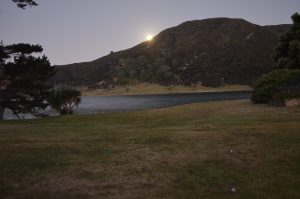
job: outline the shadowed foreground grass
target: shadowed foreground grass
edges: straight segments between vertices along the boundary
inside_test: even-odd
[[[263,105],[252,105],[247,99],[237,101],[215,102],[186,105],[173,108],[136,112],[60,117],[26,121],[8,121],[0,122],[0,198],[59,198],[63,199],[74,198],[232,198],[290,198],[300,198],[300,108],[274,108]],[[235,192],[230,190],[235,187]]]

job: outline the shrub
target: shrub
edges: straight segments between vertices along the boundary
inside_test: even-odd
[[[77,90],[73,88],[65,86],[61,86],[63,87],[56,88],[53,90],[52,90],[48,99],[48,101],[52,108],[54,109],[61,114],[73,114],[73,111],[75,107],[79,107],[78,106],[81,101],[80,95],[81,95],[80,91]]]
[[[298,90],[296,89],[300,87],[300,70],[278,69],[267,74],[262,76],[256,83],[255,88],[254,86],[254,91],[251,98],[254,103],[269,103],[272,98],[277,93],[288,91],[296,91]]]

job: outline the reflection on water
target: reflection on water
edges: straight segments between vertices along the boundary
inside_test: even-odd
[[[111,112],[130,111],[146,109],[160,108],[173,106],[191,103],[200,102],[214,101],[221,100],[246,99],[250,98],[251,92],[247,91],[237,91],[233,92],[213,92],[199,93],[177,94],[168,94],[146,95],[118,96],[82,96],[82,102],[76,110],[77,113],[82,114],[90,114],[104,112]],[[5,119],[17,119],[10,113],[6,112]],[[27,119],[33,118],[29,114],[24,117]]]

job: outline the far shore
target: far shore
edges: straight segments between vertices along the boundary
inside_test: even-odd
[[[126,95],[159,94],[164,94],[185,93],[196,93],[205,92],[240,91],[249,91],[253,90],[250,86],[244,85],[227,85],[220,87],[206,87],[201,85],[191,86],[164,86],[156,84],[153,84],[143,83],[141,84],[121,86],[117,86],[111,89],[90,89],[86,86],[83,86],[77,87],[82,93],[83,96],[105,96]]]

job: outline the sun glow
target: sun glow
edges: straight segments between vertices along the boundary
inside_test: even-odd
[[[146,37],[146,38],[147,41],[151,41],[153,38],[154,37],[150,34],[149,33]]]

